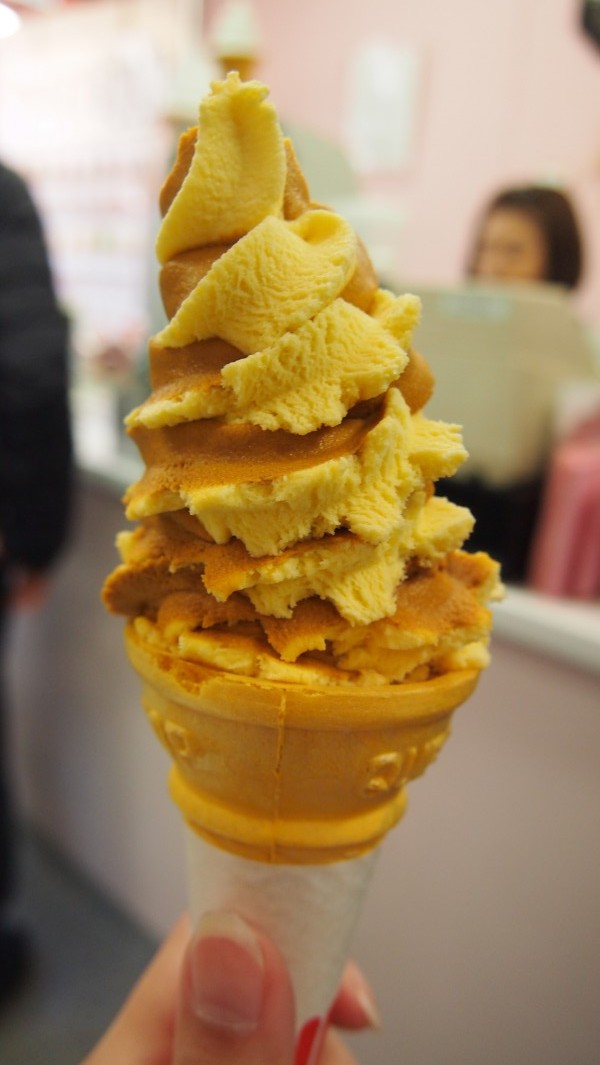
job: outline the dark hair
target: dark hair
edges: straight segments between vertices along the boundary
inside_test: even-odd
[[[489,203],[481,220],[468,265],[468,275],[473,276],[482,226],[492,212],[502,209],[509,209],[523,212],[538,225],[546,241],[548,256],[548,266],[544,280],[560,284],[571,289],[576,287],[581,277],[583,268],[583,250],[579,227],[573,206],[565,194],[555,189],[542,186],[525,186],[501,191]]]

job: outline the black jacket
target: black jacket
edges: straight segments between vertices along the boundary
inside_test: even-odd
[[[40,219],[24,181],[0,163],[0,535],[3,542],[3,564],[16,563],[35,570],[45,569],[55,558],[63,544],[68,523],[71,477],[71,440],[68,398],[68,321],[56,303]]]

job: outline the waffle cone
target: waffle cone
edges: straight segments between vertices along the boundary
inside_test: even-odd
[[[374,848],[405,811],[407,782],[423,773],[448,737],[452,712],[472,693],[478,678],[478,670],[455,671],[425,682],[371,687],[287,685],[225,673],[183,660],[143,641],[131,623],[125,632],[128,657],[143,681],[143,707],[160,739],[174,760],[170,778],[171,794],[192,830],[228,852],[263,862],[313,865],[354,858]]]

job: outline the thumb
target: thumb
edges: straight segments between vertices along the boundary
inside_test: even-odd
[[[294,1005],[292,988],[283,959],[273,944],[257,930],[236,914],[223,912],[205,914],[185,955],[182,973],[179,1008],[176,1026],[173,1065],[282,1065],[292,1065],[294,1044]]]

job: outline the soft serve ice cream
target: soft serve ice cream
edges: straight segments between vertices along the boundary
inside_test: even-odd
[[[106,606],[131,618],[133,630],[147,647],[223,673],[288,685],[374,687],[429,681],[454,671],[479,670],[486,664],[491,617],[486,605],[499,586],[497,566],[485,555],[461,551],[473,525],[470,513],[435,494],[435,480],[452,475],[466,457],[459,427],[428,419],[423,410],[434,386],[426,363],[411,347],[411,334],[419,319],[419,300],[411,295],[396,296],[380,288],[367,254],[350,225],[336,213],[312,202],[291,146],[283,136],[265,87],[230,74],[201,104],[199,127],[182,136],[177,160],[160,196],[164,217],[157,241],[161,290],[169,324],[150,342],[151,395],[126,421],[147,469],[126,494],[126,513],[138,526],[118,537],[122,563],[105,583]]]

